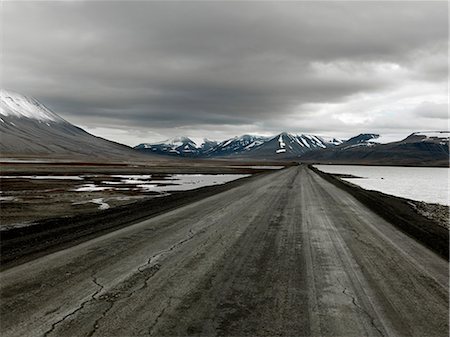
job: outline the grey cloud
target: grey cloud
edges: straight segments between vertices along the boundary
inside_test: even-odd
[[[262,132],[278,127],[286,129],[292,127],[289,119],[297,114],[299,119],[306,118],[315,112],[301,108],[314,103],[344,103],[358,94],[375,95],[399,88],[414,81],[440,84],[447,75],[447,6],[445,2],[218,2],[30,2],[4,2],[2,32],[3,42],[3,86],[39,98],[70,120],[83,120],[84,125],[98,126],[103,124],[155,128],[204,126],[205,130],[215,125],[253,125]],[[341,133],[346,126],[325,116],[315,130],[335,129]],[[385,71],[386,65],[398,65],[402,71]]]
[[[414,112],[416,115],[421,117],[439,119],[446,120],[449,118],[448,109],[448,104],[443,103],[439,104],[431,102],[422,102],[421,104],[417,106]]]

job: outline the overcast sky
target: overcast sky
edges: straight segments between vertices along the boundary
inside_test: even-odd
[[[52,2],[8,2],[1,3],[2,59],[1,87],[35,97],[72,123],[82,126],[92,133],[131,145],[179,135],[220,140],[229,137],[246,133],[269,135],[283,131],[342,137],[349,137],[360,132],[375,132],[394,137],[420,130],[443,130],[448,128],[448,5],[446,1],[400,2],[135,2],[115,1],[87,2],[76,1]]]

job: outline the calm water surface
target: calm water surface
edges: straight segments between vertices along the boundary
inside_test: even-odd
[[[445,205],[449,205],[449,168],[404,167],[374,166],[333,165],[332,165],[314,165],[320,170],[327,173],[350,174],[362,178],[346,178],[342,179],[360,186],[365,189],[379,191],[388,194],[415,200],[431,203],[437,203]]]

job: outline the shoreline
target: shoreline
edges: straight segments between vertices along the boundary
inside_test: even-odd
[[[322,165],[345,166],[365,166],[388,167],[402,167],[415,168],[413,167],[420,168],[450,168],[450,164],[439,164],[429,165],[407,164],[394,164],[396,163],[386,164],[369,163],[355,162],[332,162],[326,161],[328,162],[304,161],[300,161],[300,163],[306,165]]]
[[[25,227],[14,227],[0,232],[0,270],[5,270],[15,266],[32,260],[41,256],[74,246],[81,243],[111,232],[157,216],[227,190],[240,186],[248,181],[256,179],[272,172],[256,172],[252,175],[223,184],[203,187],[193,190],[174,192],[169,195],[152,198],[148,198],[131,203],[104,210],[64,217],[43,219]]]
[[[403,232],[429,248],[447,260],[449,260],[449,223],[442,223],[443,218],[448,220],[449,207],[438,204],[431,204],[395,196],[376,191],[368,190],[351,183],[343,180],[332,174],[321,171],[313,166],[308,164],[309,169],[331,183],[347,192],[353,196],[367,207],[389,222]],[[432,212],[426,210],[435,208],[439,205],[441,210],[447,213],[440,216],[433,216]]]

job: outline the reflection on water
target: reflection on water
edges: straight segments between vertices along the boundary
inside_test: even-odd
[[[430,203],[437,203],[445,205],[449,205],[449,192],[448,181],[450,169],[446,168],[422,167],[402,167],[380,166],[333,165],[314,165],[320,170],[327,173],[346,174],[350,174],[361,178],[342,178],[345,180],[360,186],[365,189],[379,191],[387,194]]]

